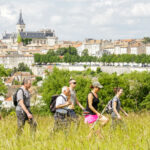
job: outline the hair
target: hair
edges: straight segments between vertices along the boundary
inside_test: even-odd
[[[71,82],[71,81],[75,81],[75,79],[71,78],[69,81],[69,85]]]
[[[68,87],[67,86],[63,86],[65,87],[62,87],[62,92],[63,94],[65,90],[66,91]]]
[[[92,85],[89,87],[92,89],[95,87]]]
[[[22,84],[23,85],[27,84],[30,80],[31,83],[31,79],[28,78],[24,78]]]
[[[115,87],[114,90],[115,95],[116,94],[122,89],[124,88],[119,87]]]

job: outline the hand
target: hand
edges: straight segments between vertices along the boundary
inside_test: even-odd
[[[129,116],[126,112],[125,115],[127,118]]]
[[[27,115],[28,119],[32,119],[32,114],[28,113]]]
[[[66,104],[67,106],[72,104],[71,101],[67,101]]]
[[[97,113],[99,119],[100,118],[103,116],[99,113]]]
[[[118,119],[121,120],[121,116],[119,115],[117,115]]]
[[[82,111],[86,111],[86,109],[84,108],[82,108]]]

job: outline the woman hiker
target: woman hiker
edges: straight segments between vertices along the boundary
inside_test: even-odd
[[[88,112],[87,116],[86,114],[85,117],[85,123],[89,123],[87,124],[92,125],[98,118],[98,123],[100,123],[100,125],[104,126],[109,120],[99,112],[98,111],[98,107],[99,99],[97,94],[103,86],[98,82],[93,82],[91,86],[91,90],[92,89],[90,93],[88,95],[87,101],[86,112]],[[89,135],[90,137],[91,133],[91,131]]]
[[[115,128],[119,125],[121,127],[125,127],[125,125],[123,121],[122,122],[122,118],[119,112],[121,111],[126,115],[124,116],[128,116],[128,115],[123,109],[121,106],[120,97],[122,95],[123,91],[123,89],[119,87],[115,88],[114,89],[114,93],[116,94],[112,100],[112,106],[113,110],[111,114],[112,122],[112,128],[115,129],[117,129]]]

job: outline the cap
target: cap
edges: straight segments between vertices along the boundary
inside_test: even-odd
[[[92,85],[94,87],[103,88],[103,86],[97,81],[98,82],[93,82]]]

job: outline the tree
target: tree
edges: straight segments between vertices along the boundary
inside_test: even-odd
[[[30,38],[24,38],[26,39],[22,39],[22,41],[25,46],[31,43],[32,39]]]
[[[82,52],[81,56],[89,56],[88,51],[88,49],[84,49]]]
[[[17,42],[20,43],[22,42],[22,38],[20,34],[21,33],[18,33],[17,38]]]
[[[14,73],[18,71],[30,72],[32,75],[32,71],[26,64],[22,63],[19,63],[18,66],[18,68],[14,67],[12,71]]]
[[[146,44],[150,43],[150,37],[144,37],[143,42],[145,44]]]
[[[52,94],[53,95],[62,93],[61,92],[61,88],[64,86],[69,84],[70,74],[70,72],[65,70],[60,70],[62,71],[58,70],[60,69],[54,68],[53,72],[49,74],[48,75],[46,79],[45,79],[42,87],[41,90],[43,98],[43,99],[47,105],[48,107],[51,99]]]

